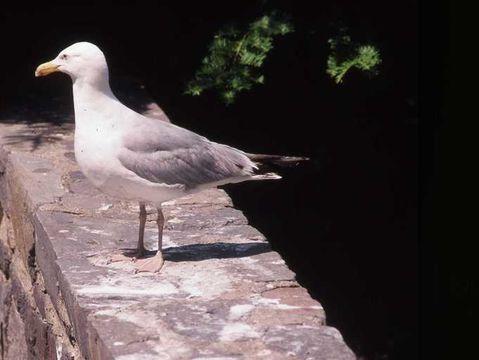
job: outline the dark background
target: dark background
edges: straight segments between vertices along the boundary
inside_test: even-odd
[[[143,82],[150,94],[175,123],[200,133],[215,141],[227,143],[247,151],[309,156],[312,160],[304,166],[282,170],[283,181],[263,183],[252,182],[226,187],[237,207],[244,211],[252,224],[264,233],[297,275],[299,281],[325,308],[329,324],[338,328],[351,348],[363,359],[414,359],[418,357],[417,268],[417,10],[415,1],[390,2],[371,0],[358,2],[338,1],[210,1],[194,2],[177,0],[156,2],[120,1],[100,5],[88,1],[42,2],[38,7],[29,4],[3,5],[0,11],[1,70],[0,111],[29,106],[46,107],[52,97],[59,97],[71,109],[71,82],[66,76],[54,75],[45,80],[32,78],[36,65],[55,57],[60,50],[77,41],[90,41],[101,47],[109,62],[113,88],[117,79],[128,75]],[[192,78],[214,34],[221,26],[234,22],[242,26],[269,9],[278,9],[291,16],[296,31],[278,39],[265,65],[265,84],[239,96],[235,104],[225,107],[214,93],[208,92],[198,98],[183,95],[186,82]],[[353,40],[372,43],[380,49],[383,62],[378,76],[370,77],[352,70],[338,86],[325,74],[328,42],[340,21],[348,26]]]

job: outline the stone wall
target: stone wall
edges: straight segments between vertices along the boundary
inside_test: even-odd
[[[276,252],[272,251],[264,236],[248,224],[243,214],[235,208],[224,190],[210,190],[165,204],[164,210],[167,221],[164,244],[165,266],[160,274],[135,274],[132,263],[109,263],[110,256],[135,246],[138,228],[137,205],[115,200],[94,190],[78,170],[72,151],[72,124],[32,123],[3,119],[0,129],[0,359],[338,359],[355,359],[336,329],[326,326],[323,308],[295,280],[295,276]],[[153,250],[157,236],[154,215],[150,213],[146,231],[146,244]]]

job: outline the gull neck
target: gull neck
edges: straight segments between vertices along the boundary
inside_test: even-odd
[[[78,78],[73,81],[73,96],[75,116],[76,121],[82,120],[83,116],[92,112],[100,113],[107,109],[109,104],[113,102],[118,102],[118,100],[111,89],[107,78],[100,82],[96,81],[97,82],[87,81]]]

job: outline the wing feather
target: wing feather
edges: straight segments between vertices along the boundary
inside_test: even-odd
[[[186,189],[191,189],[204,184],[219,182],[240,177],[251,176],[255,167],[254,163],[240,150],[224,145],[212,142],[203,137],[185,129],[163,122],[157,122],[153,128],[150,123],[147,131],[136,130],[134,134],[129,134],[125,137],[124,146],[119,154],[119,159],[123,166],[143,178],[155,183],[178,184],[184,185]]]

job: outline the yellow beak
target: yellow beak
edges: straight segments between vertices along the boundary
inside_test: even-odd
[[[42,64],[38,66],[35,72],[35,76],[38,77],[45,76],[58,71],[58,69],[59,65],[55,64],[54,63],[50,61]]]

